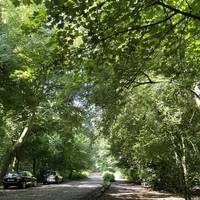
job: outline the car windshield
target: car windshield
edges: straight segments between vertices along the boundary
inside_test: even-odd
[[[56,172],[54,171],[49,171],[44,174],[46,175],[56,175]]]
[[[31,172],[27,171],[26,171],[23,173],[27,176],[32,176]]]
[[[8,172],[6,175],[6,176],[11,177],[17,176],[22,174],[18,172]]]

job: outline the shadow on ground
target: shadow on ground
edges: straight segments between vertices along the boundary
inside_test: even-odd
[[[11,188],[7,190],[0,189],[0,200],[77,200],[96,190],[96,188],[101,187],[102,181],[101,177],[97,174],[96,176],[95,174],[90,178],[85,180],[79,181],[73,181],[60,184],[40,185],[38,187],[34,188],[34,187],[23,189]]]
[[[138,185],[134,185],[129,183],[123,182],[120,181],[113,184],[109,191],[106,193],[101,197],[101,200],[183,200],[183,198],[173,195],[169,193],[165,193],[153,191],[150,190]]]

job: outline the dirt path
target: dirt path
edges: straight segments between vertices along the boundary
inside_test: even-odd
[[[76,200],[83,199],[88,194],[93,193],[96,189],[101,187],[102,183],[102,179],[99,174],[92,174],[92,175],[89,179],[81,181],[73,181],[61,184],[42,185],[38,187],[34,188],[33,186],[32,188],[20,189],[13,188],[6,190],[0,189],[0,200]]]
[[[165,193],[153,191],[145,188],[141,186],[135,185],[121,181],[122,182],[117,182],[113,183],[111,187],[99,200],[184,200],[183,198],[173,195],[169,193]]]

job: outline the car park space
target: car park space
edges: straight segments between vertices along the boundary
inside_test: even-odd
[[[48,170],[44,172],[43,177],[43,184],[44,184],[57,183],[55,184],[61,183],[63,182],[63,178],[58,171],[50,170]]]
[[[34,199],[41,200],[74,200],[78,199],[83,198],[88,194],[91,193],[102,186],[102,178],[97,174],[92,174],[92,175],[89,179],[76,181],[65,182],[58,184],[52,184],[44,185],[40,182],[37,187],[29,187],[25,189],[18,189],[15,187],[9,187],[11,188],[5,190],[2,188],[0,188],[0,200],[36,200]]]
[[[12,188],[24,189],[28,187],[36,187],[38,183],[37,178],[33,176],[33,175],[31,172],[27,171],[9,171],[4,177],[2,181],[4,189],[14,189]],[[58,184],[63,182],[63,176],[61,176],[59,172],[55,170],[47,170],[42,173],[41,181],[42,179],[43,184]]]
[[[12,172],[8,172],[4,177],[2,183],[3,181],[3,185],[4,189],[7,189],[11,187],[15,186],[19,188],[23,188],[24,189],[29,186],[29,187],[33,186],[36,187],[37,185],[37,179],[33,176],[31,172],[27,171],[10,171]]]

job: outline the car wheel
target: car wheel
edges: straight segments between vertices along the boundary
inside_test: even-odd
[[[21,188],[24,189],[26,188],[26,182],[25,181],[21,183]]]
[[[9,186],[7,185],[2,186],[5,188],[3,189],[8,189]]]
[[[57,176],[55,179],[55,183],[58,184],[59,182],[59,178]]]
[[[34,181],[32,185],[34,187],[38,186],[37,185],[37,181]]]

